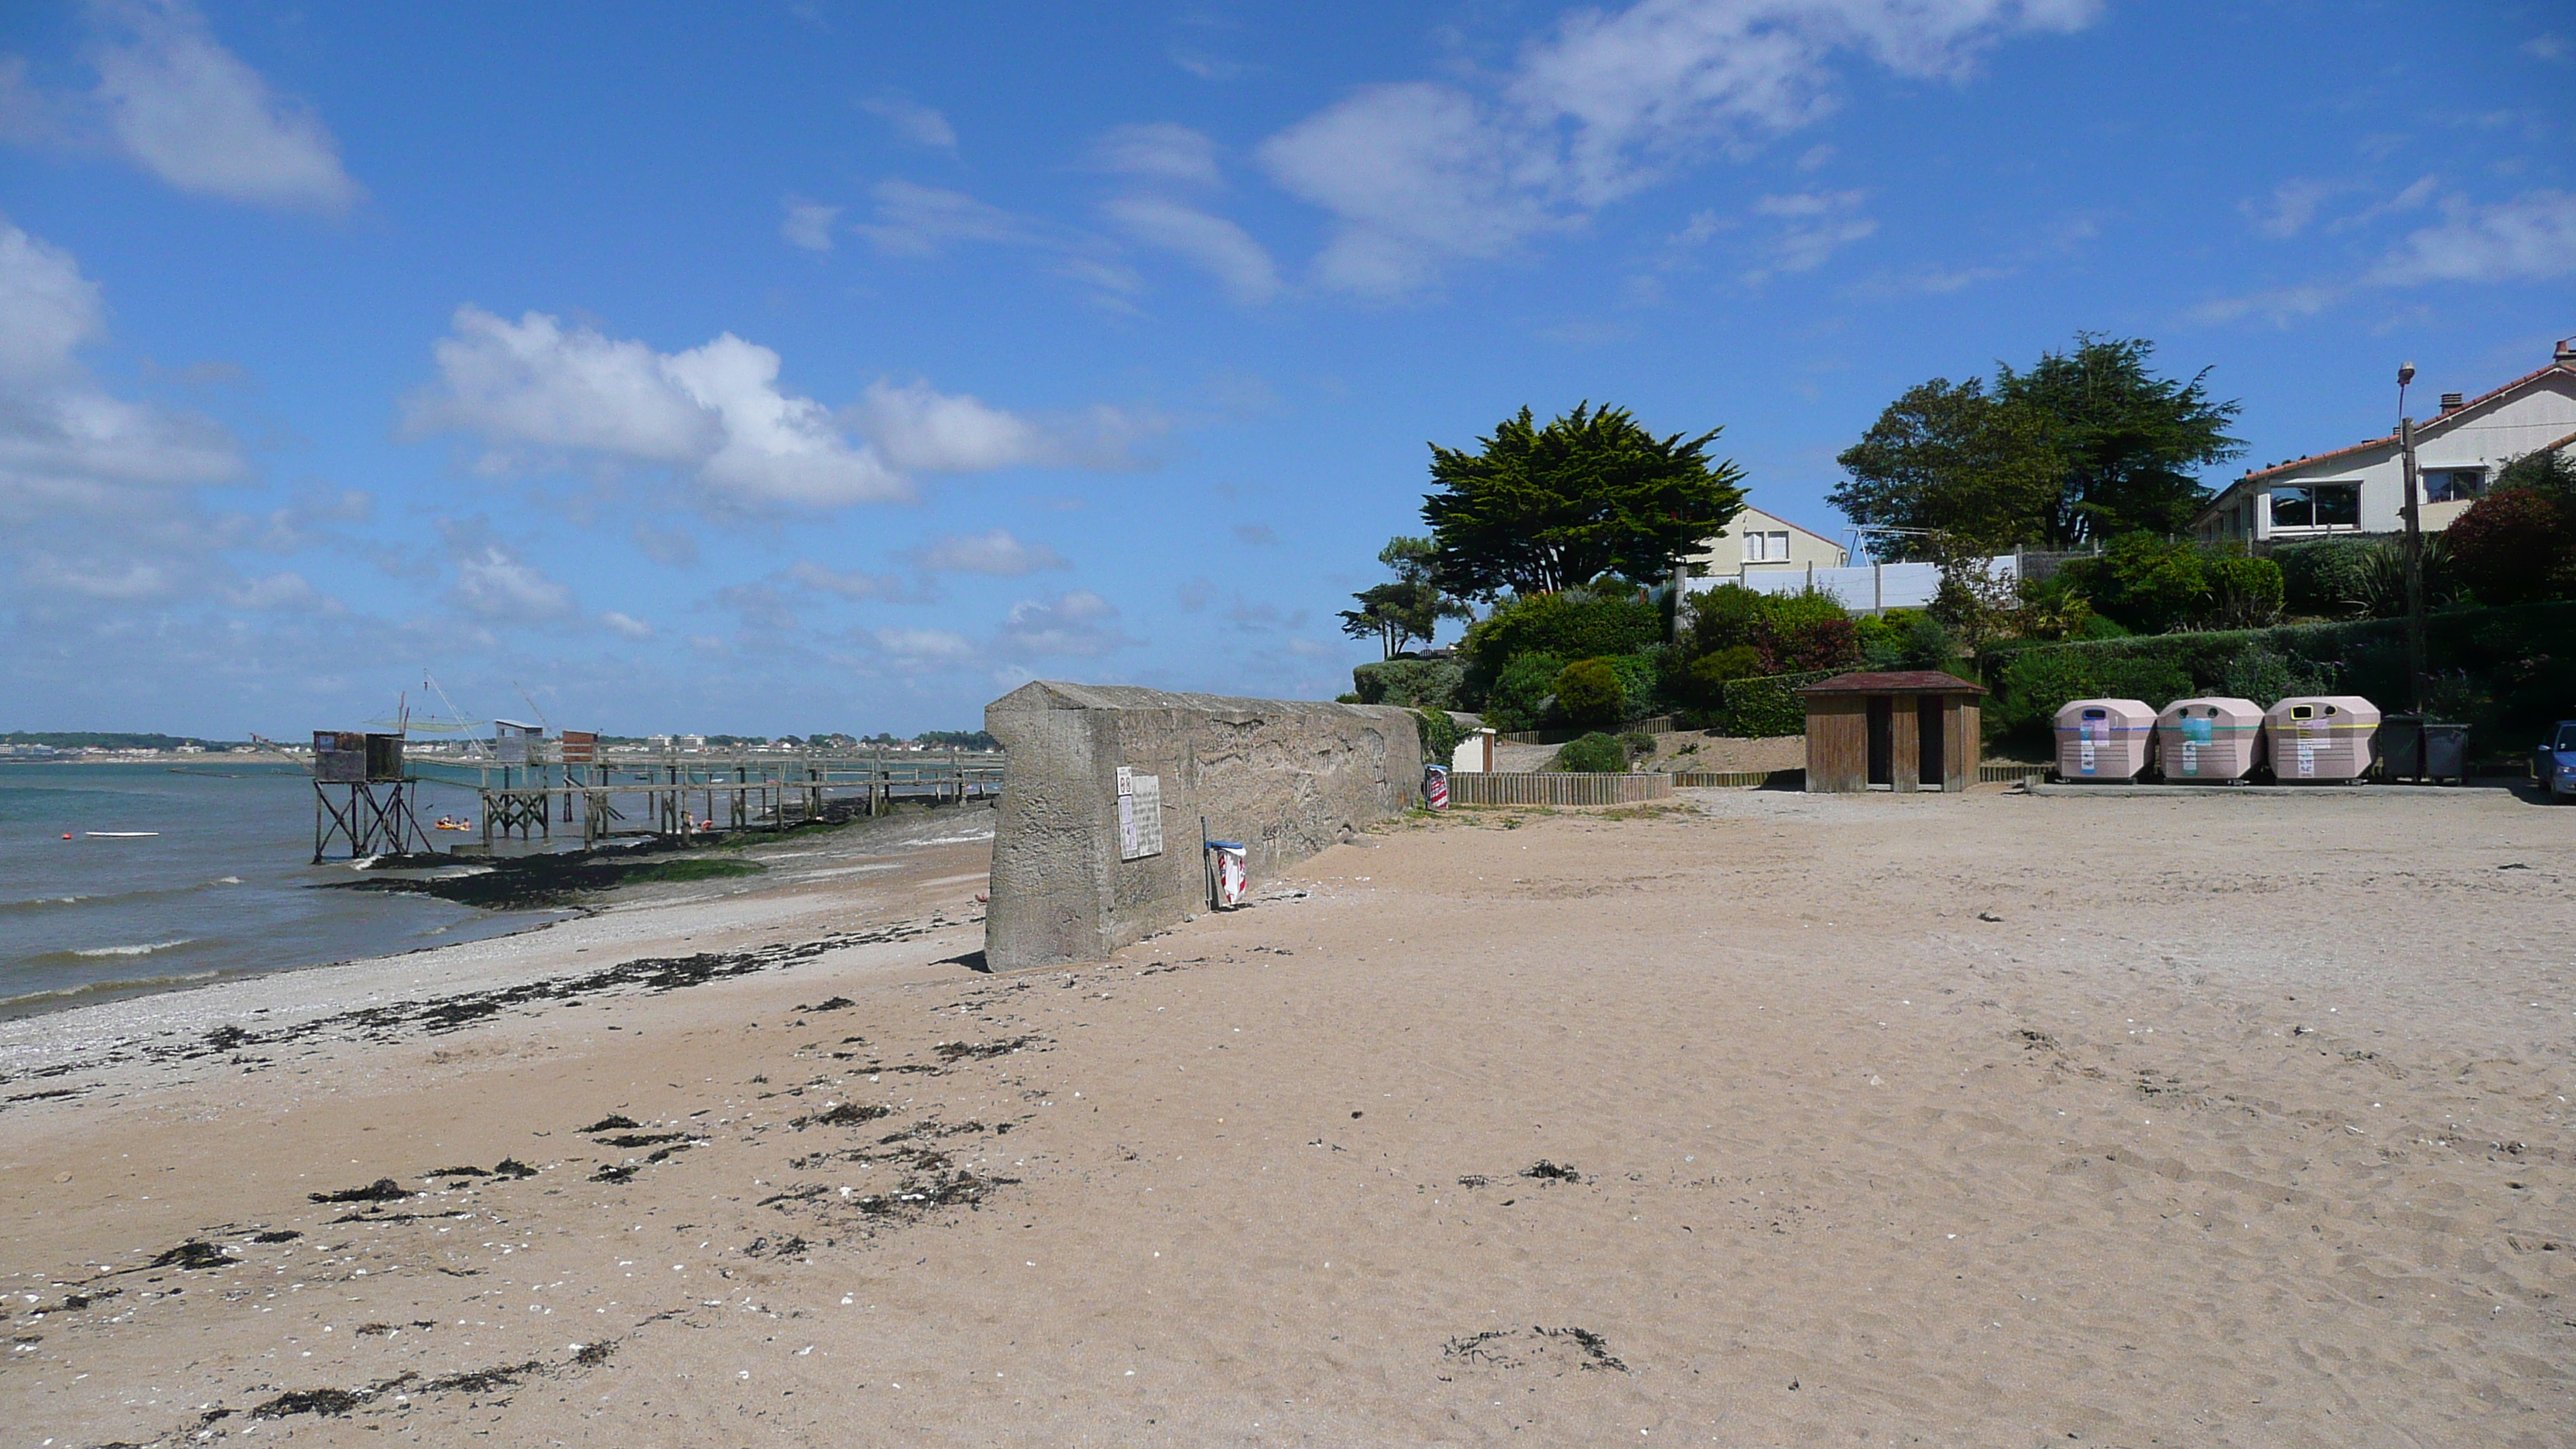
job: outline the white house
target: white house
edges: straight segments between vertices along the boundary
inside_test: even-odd
[[[1848,551],[1833,540],[1762,511],[1747,506],[1720,534],[1703,542],[1701,551],[1682,559],[1688,576],[1720,582],[1753,583],[1758,576],[1803,575],[1811,569],[1837,569],[1848,564]]]
[[[2576,448],[2576,338],[2558,341],[2552,364],[2475,398],[2443,393],[2439,413],[2416,426],[2422,529],[2443,530],[2481,495],[2503,463],[2536,450]],[[2247,473],[2220,493],[2194,520],[2193,529],[2200,541],[2213,544],[2245,539],[2287,541],[2343,534],[2393,533],[2402,529],[2403,475],[2399,439],[2394,433]]]

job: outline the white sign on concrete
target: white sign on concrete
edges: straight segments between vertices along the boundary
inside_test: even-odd
[[[1133,774],[1128,767],[1119,767],[1121,793],[1118,798],[1121,860],[1132,860],[1161,855],[1164,850],[1160,783],[1159,776]]]

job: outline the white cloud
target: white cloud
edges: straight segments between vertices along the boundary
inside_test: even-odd
[[[2524,43],[2520,48],[2522,52],[2536,59],[2553,62],[2566,58],[2571,52],[2570,42],[2555,33],[2543,33]]]
[[[942,394],[919,382],[901,386],[881,381],[870,385],[850,411],[856,427],[897,467],[924,472],[975,472],[1022,466],[1124,467],[1133,465],[1135,444],[1167,426],[1159,416],[1100,406],[1074,417],[1039,421],[991,406],[972,396]]]
[[[1097,593],[1074,589],[1053,600],[1023,600],[1013,605],[1001,630],[999,644],[1006,654],[1014,658],[1094,657],[1133,643],[1113,626],[1118,611]]]
[[[2014,34],[2077,30],[2099,13],[2098,0],[1642,0],[1623,11],[1574,10],[1526,48],[1494,96],[1481,99],[1456,86],[1421,82],[1369,87],[1272,137],[1259,157],[1283,188],[1335,214],[1339,228],[1317,265],[1327,285],[1388,294],[1423,285],[1451,258],[1491,257],[1653,183],[1671,168],[1711,148],[1738,150],[1813,122],[1834,108],[1833,57],[1848,50],[1908,77],[1961,81],[1971,75],[1977,54]]]
[[[94,600],[129,603],[149,601],[174,593],[177,584],[169,567],[161,563],[133,560],[114,562],[95,559],[65,560],[47,553],[27,561],[17,582],[31,592],[49,594],[72,593]]]
[[[783,239],[800,248],[821,252],[833,250],[833,228],[842,208],[815,203],[790,195],[785,200],[781,231]]]
[[[873,631],[872,636],[881,648],[907,662],[923,665],[957,664],[970,660],[978,653],[975,645],[963,636],[947,630],[923,628],[886,628]]]
[[[957,136],[947,118],[938,110],[901,97],[881,96],[859,101],[860,108],[887,121],[900,136],[910,143],[930,149],[954,152],[957,146]]]
[[[2261,316],[2277,324],[2285,324],[2317,314],[2347,295],[2343,287],[2326,284],[2310,284],[2268,289],[2241,296],[2215,299],[2197,305],[2187,314],[2192,321],[2203,324],[2225,324],[2250,316]]]
[[[910,497],[910,485],[870,450],[841,436],[822,404],[778,389],[779,354],[726,333],[698,348],[666,356],[635,340],[616,340],[532,311],[515,324],[469,305],[454,314],[452,333],[434,345],[440,384],[410,399],[407,426],[416,434],[455,430],[481,436],[489,449],[484,465],[495,472],[519,465],[521,453],[590,453],[629,463],[668,465],[734,502],[825,507]]]
[[[1836,250],[1874,235],[1878,222],[1858,213],[1866,198],[1861,191],[1806,193],[1761,197],[1754,206],[1755,214],[1774,219],[1778,225],[1768,242],[1764,262],[1744,275],[1747,284],[1758,285],[1776,274],[1809,272],[1821,266]]]
[[[78,350],[104,335],[104,317],[98,291],[68,254],[0,218],[0,516],[24,515],[41,508],[73,508],[102,512],[138,507],[165,508],[171,491],[236,479],[246,471],[231,435],[205,419],[119,398],[104,390],[78,359]]]
[[[2379,285],[2402,286],[2444,281],[2493,282],[2548,279],[2576,272],[2576,193],[2543,189],[2484,207],[2457,201],[2447,206],[2443,223],[2416,231],[2374,268],[2366,280]]]
[[[1364,293],[1398,294],[1429,282],[1446,257],[1497,257],[1531,234],[1562,223],[1544,138],[1521,133],[1491,118],[1474,97],[1428,82],[1373,86],[1273,137],[1260,148],[1258,156],[1281,187],[1337,215],[1337,232],[1315,265],[1328,286]]]
[[[1238,301],[1255,305],[1273,299],[1281,287],[1275,264],[1267,251],[1237,224],[1181,203],[1154,197],[1125,197],[1108,202],[1104,209],[1134,239],[1176,253],[1217,280]]]
[[[1086,158],[1092,169],[1165,181],[1212,187],[1221,182],[1216,143],[1203,133],[1170,122],[1119,126],[1096,138]]]
[[[2263,201],[2247,200],[2239,203],[2239,209],[2254,226],[2258,234],[2270,239],[2285,240],[2297,235],[2308,227],[2326,200],[2347,189],[2343,184],[2294,177],[2277,185],[2271,197]]]
[[[980,471],[1044,461],[1052,446],[1035,425],[1005,410],[992,407],[971,396],[940,394],[922,382],[900,387],[881,381],[871,384],[854,410],[860,429],[899,466],[923,471],[944,472]]]
[[[872,188],[876,220],[852,226],[853,232],[870,240],[882,251],[895,255],[932,256],[954,243],[1045,244],[1054,240],[1041,225],[966,194],[889,178]]]
[[[102,0],[92,7],[102,37],[91,53],[100,79],[94,96],[104,110],[110,132],[131,158],[176,188],[238,201],[343,212],[363,194],[343,169],[331,133],[309,107],[273,94],[261,76],[216,41],[202,16],[184,0]]]
[[[326,599],[301,575],[291,572],[281,572],[251,581],[226,592],[226,600],[235,607],[252,610],[291,610],[308,611],[332,606],[332,602]]]
[[[799,560],[785,572],[789,580],[814,590],[853,599],[899,600],[905,598],[907,591],[903,580],[895,576],[836,571],[807,560]]]
[[[650,639],[656,632],[650,623],[617,611],[604,611],[598,617],[601,624],[623,637],[634,640]]]
[[[464,611],[487,619],[531,623],[558,619],[579,612],[570,591],[495,543],[486,543],[459,558],[451,598]]]
[[[916,556],[922,567],[937,571],[1012,577],[1043,570],[1070,567],[1067,561],[1049,545],[1024,543],[1005,529],[996,528],[985,534],[945,536],[921,548]]]

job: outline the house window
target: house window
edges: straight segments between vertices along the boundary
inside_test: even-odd
[[[2423,476],[2424,502],[2436,503],[2472,500],[2482,495],[2486,471],[2481,468],[2428,470]]]
[[[2354,483],[2335,483],[2272,488],[2271,492],[2273,524],[2275,528],[2308,528],[2359,527],[2359,485]]]
[[[1749,563],[1758,562],[1786,562],[1789,557],[1789,535],[1787,531],[1753,531],[1744,534],[1744,560]]]

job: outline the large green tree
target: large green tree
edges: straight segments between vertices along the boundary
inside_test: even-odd
[[[1860,441],[1836,459],[1848,475],[1827,500],[1864,529],[1903,530],[1873,536],[1873,554],[1881,559],[1936,559],[1943,538],[1994,551],[2045,539],[2045,522],[2061,490],[2065,464],[2051,441],[2049,422],[2026,407],[1999,399],[1976,377],[1957,384],[1938,377],[1910,389],[1887,408]]]
[[[2067,549],[2133,532],[2178,535],[2210,497],[2195,471],[2242,453],[2242,443],[2226,431],[2242,409],[2236,401],[2214,401],[2206,389],[2207,368],[2184,381],[2152,371],[2153,342],[2079,333],[2072,349],[2045,354],[2026,372],[2001,363],[1992,384],[1937,379],[1910,390],[1887,409],[1863,440],[1838,458],[1849,477],[1829,498],[1857,524],[1934,531],[1976,548],[2036,544]],[[1880,556],[1929,557],[1934,545],[1898,543]]]
[[[1727,461],[1710,462],[1703,451],[1722,431],[1659,438],[1642,428],[1624,408],[1590,409],[1588,402],[1541,426],[1527,407],[1501,424],[1471,452],[1432,445],[1435,492],[1426,496],[1422,515],[1433,531],[1435,575],[1445,588],[1471,598],[1551,593],[1613,571],[1634,578],[1660,578],[1743,508],[1742,472]]]
[[[2212,401],[2205,387],[2208,367],[2184,382],[2150,372],[2154,343],[2079,333],[2072,351],[2046,354],[2028,373],[1999,365],[1996,393],[2002,401],[2019,405],[2047,420],[2050,440],[2065,463],[2059,495],[2049,514],[2049,541],[2060,548],[2140,530],[2163,535],[2181,534],[2212,495],[2194,476],[2196,470],[2242,454],[2245,445],[2226,431],[2241,411],[2241,403]]]

